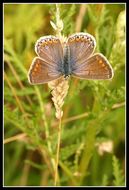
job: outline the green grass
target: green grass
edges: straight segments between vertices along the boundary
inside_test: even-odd
[[[100,52],[104,54],[112,65],[114,72],[114,76],[112,80],[107,81],[85,80],[79,80],[71,78],[69,82],[70,88],[63,107],[64,115],[62,121],[62,131],[58,173],[59,171],[59,182],[60,186],[125,186],[124,176],[125,166],[125,69],[125,27],[126,21],[124,4],[61,4],[60,7],[61,18],[64,25],[62,33],[67,37],[78,30],[82,32],[87,32],[95,36],[97,43],[96,52]],[[56,157],[56,151],[58,127],[58,121],[55,117],[55,109],[51,99],[50,89],[47,84],[35,86],[31,86],[28,81],[27,74],[32,61],[35,56],[34,45],[37,39],[42,36],[51,34],[55,35],[54,31],[50,24],[50,21],[56,22],[56,8],[55,4],[4,4],[4,74],[5,78],[4,83],[4,136],[5,140],[4,151],[4,186],[54,186],[54,161]],[[110,141],[113,146],[112,151],[100,153],[99,149],[102,144]],[[81,17],[80,11],[84,13]]]

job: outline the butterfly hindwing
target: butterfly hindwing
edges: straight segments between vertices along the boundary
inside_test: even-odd
[[[106,58],[106,57],[99,53],[97,53],[95,54],[86,60],[83,64],[79,64],[73,68],[72,74],[73,76],[78,77],[84,79],[109,79],[113,77],[113,71],[107,59]]]
[[[56,65],[52,65],[46,62],[40,58],[39,57],[35,57],[29,70],[28,77],[30,83],[33,84],[41,84],[49,82],[58,78],[61,76],[61,73],[57,71]]]

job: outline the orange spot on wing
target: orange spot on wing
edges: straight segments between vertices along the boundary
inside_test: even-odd
[[[103,62],[102,67],[105,67],[105,64]]]
[[[42,47],[46,47],[44,46],[46,45],[44,41],[42,44]]]
[[[52,44],[52,40],[50,38],[48,42],[51,44]]]
[[[79,40],[80,42],[80,37],[78,35],[76,38],[77,43]]]
[[[102,64],[104,62],[101,60],[99,60],[99,63]]]
[[[81,36],[80,39],[82,41],[84,41],[84,36]]]
[[[39,68],[39,64],[36,64],[35,67],[38,68]]]
[[[35,76],[36,73],[34,71],[30,74],[33,76]]]

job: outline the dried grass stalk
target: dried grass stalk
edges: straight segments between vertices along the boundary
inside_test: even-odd
[[[55,114],[57,119],[61,119],[61,118],[63,115],[62,107],[64,103],[64,99],[66,96],[68,92],[69,86],[68,82],[68,78],[64,78],[64,76],[63,76],[58,79],[48,83],[49,88],[53,91],[51,92],[52,96],[52,100],[54,103],[55,108],[56,110],[56,114]]]

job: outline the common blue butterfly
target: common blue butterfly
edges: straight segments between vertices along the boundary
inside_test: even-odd
[[[73,77],[77,77],[83,79],[111,79],[113,76],[113,70],[111,66],[105,56],[100,53],[97,53],[93,54],[96,46],[96,42],[94,37],[91,35],[87,33],[76,33],[67,38],[67,39],[64,45],[59,38],[54,36],[46,36],[42,37],[36,42],[35,49],[36,53],[38,56],[34,58],[31,66],[29,70],[28,77],[30,83],[33,84],[40,84],[47,83],[56,79],[57,79],[62,76],[66,77],[72,75]]]

